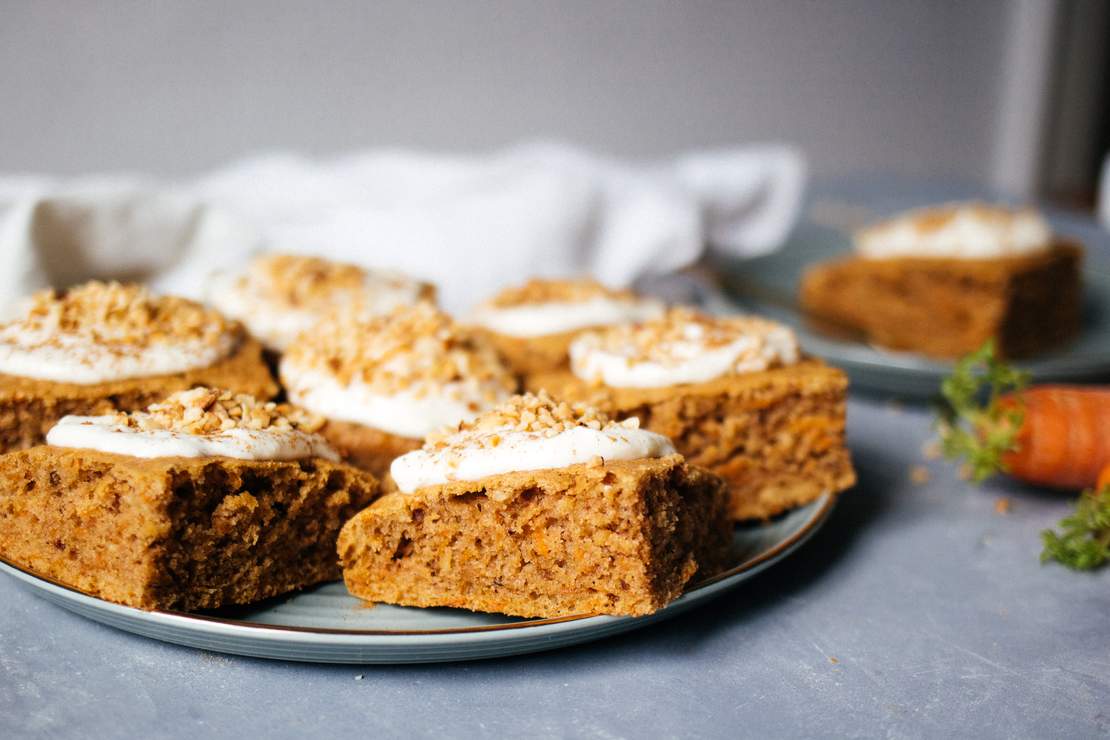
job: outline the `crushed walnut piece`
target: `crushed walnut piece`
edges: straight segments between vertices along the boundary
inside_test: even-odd
[[[516,381],[494,349],[475,333],[457,324],[446,314],[426,302],[400,307],[384,315],[370,316],[348,312],[337,313],[321,323],[317,330],[304,334],[287,350],[283,363],[283,375],[291,368],[321,372],[335,378],[341,383],[361,382],[377,392],[388,393],[411,391],[419,393],[421,389],[463,382],[487,385],[493,402],[516,389]]]
[[[557,280],[533,278],[522,285],[505,289],[483,305],[489,308],[506,308],[533,304],[556,303],[577,303],[599,298],[629,301],[641,300],[633,291],[612,289],[592,279]]]
[[[585,333],[576,340],[571,349],[571,364],[576,374],[583,378],[591,374],[591,353],[597,353],[617,356],[628,364],[655,363],[666,366],[692,361],[704,354],[732,346],[737,348],[738,354],[732,368],[733,372],[746,372],[791,364],[800,359],[796,336],[788,327],[773,321],[754,316],[716,317],[683,307],[668,309],[661,317],[642,322],[618,325]]]
[[[360,295],[377,292],[396,292],[411,291],[415,300],[432,300],[434,292],[430,285],[419,283],[401,274],[387,271],[368,270],[353,264],[332,261],[317,257],[283,254],[267,254],[254,259],[247,273],[238,279],[241,288],[249,286],[270,299],[291,308],[320,310],[335,304],[356,300]]]
[[[146,288],[136,284],[92,281],[63,291],[47,290],[32,295],[23,317],[0,326],[1,332],[28,334],[45,343],[61,335],[83,338],[96,344],[112,346],[145,347],[157,344],[186,341],[215,347],[226,342],[229,336],[239,331],[238,325],[225,319],[221,314],[188,299],[172,296],[156,296]]]
[[[116,413],[114,421],[129,428],[144,431],[168,431],[199,435],[212,435],[235,429],[255,430],[296,430],[309,433],[318,431],[325,424],[322,418],[294,406],[260,401],[249,395],[204,387],[199,387],[174,393],[161,402],[153,404],[142,412]]]
[[[427,435],[424,447],[425,451],[435,451],[458,445],[477,444],[482,447],[498,447],[502,441],[502,434],[525,433],[546,437],[552,437],[576,427],[598,430],[619,428],[639,429],[639,419],[634,417],[616,423],[603,412],[589,405],[555,400],[545,390],[535,394],[529,393],[514,396],[472,420],[460,422],[457,426]]]

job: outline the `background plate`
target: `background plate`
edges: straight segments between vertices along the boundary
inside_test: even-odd
[[[334,583],[244,609],[197,614],[141,610],[114,604],[79,592],[0,560],[0,568],[37,591],[41,596],[75,613],[117,628],[164,641],[221,652],[267,658],[336,663],[404,663],[454,661],[505,656],[557,648],[631,630],[677,614],[717,596],[786,556],[812,535],[826,519],[836,500],[827,494],[816,501],[766,524],[736,528],[734,539],[735,566],[720,575],[695,585],[676,601],[652,615],[640,618],[585,616],[545,620],[525,620],[453,609],[420,609],[383,605],[369,606],[348,594],[342,583]]]
[[[909,353],[891,351],[854,341],[841,341],[807,327],[796,306],[799,279],[807,265],[833,258],[850,250],[850,241],[846,231],[804,221],[781,250],[768,256],[742,261],[717,261],[711,266],[732,308],[764,314],[793,326],[807,351],[824,358],[847,372],[855,387],[882,393],[914,397],[929,397],[937,395],[941,379],[952,371],[952,363]],[[1078,235],[1087,248],[1084,272],[1084,318],[1079,336],[1061,349],[1017,364],[1032,372],[1037,381],[1077,382],[1104,379],[1110,375],[1110,272],[1098,247],[1105,236],[1092,238],[1089,228]],[[1051,219],[1063,234],[1076,234],[1075,217],[1057,216]],[[1072,224],[1073,228],[1059,227],[1061,221]]]

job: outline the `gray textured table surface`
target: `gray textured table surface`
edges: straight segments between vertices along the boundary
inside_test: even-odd
[[[793,557],[719,600],[684,616],[621,637],[556,652],[479,663],[402,667],[333,667],[249,660],[171,646],[102,627],[50,605],[0,576],[0,737],[313,737],[441,736],[640,737],[650,736],[1079,737],[1110,734],[1110,571],[1081,575],[1038,563],[1039,532],[1066,512],[1065,497],[1001,483],[973,490],[941,462],[924,462],[920,449],[932,432],[925,410],[856,397],[850,404],[849,435],[860,477],[821,532]],[[923,485],[910,480],[910,468],[926,464],[932,479]],[[995,512],[1001,496],[1012,501],[1010,514]]]

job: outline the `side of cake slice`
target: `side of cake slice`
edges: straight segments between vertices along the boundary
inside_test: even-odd
[[[49,432],[48,444],[0,456],[0,554],[14,564],[100,598],[145,609],[198,610],[253,602],[339,577],[334,547],[341,525],[378,495],[378,483],[372,476],[341,463],[323,440],[308,430],[318,422],[291,409],[257,402],[248,397],[201,388],[179,393],[141,413],[65,418]]]
[[[652,613],[679,596],[692,578],[712,575],[724,562],[731,539],[723,482],[715,475],[686,464],[663,437],[638,429],[633,420],[619,425],[585,407],[557,403],[545,396],[516,398],[459,430],[395,461],[392,472],[399,490],[384,496],[345,525],[337,545],[349,592],[366,600],[416,606],[446,606],[532,617],[554,617],[584,614],[642,615]]]

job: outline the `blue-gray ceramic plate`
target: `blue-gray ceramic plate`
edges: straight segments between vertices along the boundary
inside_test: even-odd
[[[800,278],[806,266],[835,257],[850,250],[849,238],[844,231],[807,222],[802,224],[780,252],[745,261],[718,261],[714,265],[719,283],[731,305],[714,307],[718,310],[744,310],[766,315],[794,326],[805,349],[848,372],[854,387],[886,394],[920,398],[936,396],[942,379],[952,371],[952,362],[940,361],[911,353],[890,351],[855,340],[841,340],[812,328],[798,310],[796,300]],[[1016,363],[1032,372],[1036,381],[1082,382],[1110,379],[1110,273],[1100,249],[1106,237],[1074,217],[1057,216],[1052,220],[1061,233],[1078,236],[1088,248],[1083,287],[1084,316],[1080,335],[1058,350]]]
[[[336,663],[410,663],[472,660],[542,651],[580,643],[635,629],[680,613],[717,596],[785,557],[813,534],[826,519],[836,500],[827,495],[812,503],[765,524],[736,528],[734,539],[734,565],[725,572],[692,586],[683,596],[651,616],[636,618],[585,615],[555,619],[525,620],[453,609],[422,609],[367,604],[349,595],[342,583],[334,583],[241,610],[198,614],[139,610],[92,597],[0,560],[0,568],[57,605],[104,624],[151,638],[212,651],[275,659]]]

